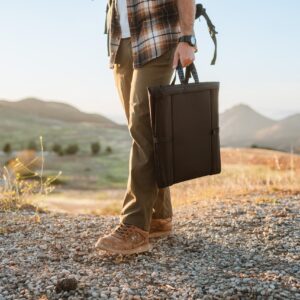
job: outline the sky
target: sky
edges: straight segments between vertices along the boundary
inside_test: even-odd
[[[109,68],[104,27],[106,0],[0,0],[0,99],[15,101],[28,97],[34,97],[42,99],[69,103],[83,111],[103,114],[120,123],[125,123],[125,115],[116,91],[112,72]],[[214,48],[204,19],[194,22],[198,48],[195,61],[200,81],[220,81],[219,103],[221,112],[239,103],[244,103],[267,116],[277,119],[300,112],[300,0],[277,0],[251,1],[229,0],[201,0],[218,32],[218,56],[216,65],[210,65]]]

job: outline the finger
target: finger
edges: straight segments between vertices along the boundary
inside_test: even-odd
[[[179,58],[179,54],[177,50],[174,55],[173,64],[173,69],[175,69],[177,67]]]
[[[188,58],[186,58],[182,60],[182,66],[185,67],[189,65],[190,63],[191,65],[192,60]]]
[[[183,68],[186,67],[186,59],[181,57],[180,60],[181,64]]]

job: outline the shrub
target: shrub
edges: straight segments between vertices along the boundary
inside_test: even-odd
[[[105,151],[107,154],[111,154],[112,152],[112,148],[109,146],[107,146],[105,150]]]
[[[100,143],[98,142],[93,142],[95,143],[91,143],[91,151],[93,155],[95,155],[99,153],[101,148],[100,145]]]
[[[52,151],[59,155],[63,155],[64,154],[63,151],[62,146],[59,144],[57,143],[52,146]]]
[[[9,154],[13,151],[12,150],[10,143],[6,143],[3,148],[3,152],[7,154]]]
[[[36,202],[34,206],[30,202],[33,195],[46,195],[54,190],[53,184],[61,174],[61,170],[56,176],[44,176],[44,157],[42,137],[40,137],[41,151],[41,157],[37,157],[35,151],[30,151],[26,150],[20,153],[18,157],[11,159],[6,166],[0,168],[0,211],[23,209],[31,208],[39,212],[40,210]],[[35,164],[37,161],[40,168],[39,172],[35,170]]]
[[[76,144],[71,144],[69,145],[68,145],[64,152],[65,154],[72,155],[76,154],[79,150],[79,146]]]

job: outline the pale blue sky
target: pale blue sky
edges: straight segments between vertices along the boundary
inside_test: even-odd
[[[108,67],[108,59],[106,49],[106,37],[103,33],[106,0],[0,0],[0,99],[17,100],[21,98],[32,96],[47,100],[53,100],[67,102],[87,112],[96,112],[121,120],[125,120],[123,111],[114,86],[112,71]],[[201,0],[218,31],[218,58],[215,66],[209,65],[213,52],[213,46],[204,21],[196,21],[195,27],[199,50],[196,56],[196,64],[201,81],[220,81],[220,107],[221,111],[241,102],[248,104],[260,112],[277,118],[300,111],[300,17],[300,0],[277,0],[251,1],[229,0]]]

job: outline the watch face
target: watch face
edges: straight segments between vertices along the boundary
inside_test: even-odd
[[[196,43],[196,38],[193,36],[191,36],[191,44],[195,45]]]

